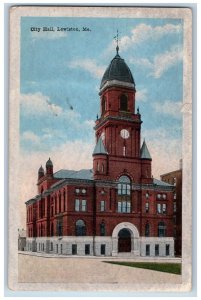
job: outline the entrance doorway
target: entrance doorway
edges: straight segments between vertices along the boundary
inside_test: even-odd
[[[118,252],[131,252],[131,235],[129,230],[127,229],[122,229],[119,231],[118,238]]]

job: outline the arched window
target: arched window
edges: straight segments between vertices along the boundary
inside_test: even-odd
[[[83,220],[77,220],[76,225],[76,236],[85,236],[86,234],[86,228],[85,224]]]
[[[106,100],[105,96],[103,96],[102,101],[102,115],[103,115],[106,109]]]
[[[102,164],[102,173],[104,173],[104,164]]]
[[[131,211],[131,183],[129,177],[125,176],[121,176],[119,179],[118,188],[118,209],[117,207],[118,212],[125,213],[130,213]]]
[[[105,236],[105,224],[103,221],[100,225],[100,234],[101,236]]]
[[[166,227],[164,222],[159,222],[158,225],[158,237],[165,237],[166,235]]]
[[[145,228],[145,236],[148,237],[150,236],[150,227],[149,223],[146,223]]]
[[[98,162],[97,163],[97,172],[101,171],[100,170],[100,166]]]
[[[123,111],[128,111],[128,99],[126,95],[124,94],[120,96],[120,110]]]

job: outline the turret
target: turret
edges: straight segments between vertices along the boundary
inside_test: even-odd
[[[141,166],[141,179],[142,183],[150,183],[153,182],[151,172],[152,174],[151,165],[152,159],[150,153],[146,144],[145,140],[144,139],[142,146],[140,150]]]
[[[42,164],[38,171],[38,180],[40,180],[43,176],[44,178],[45,172],[44,174],[44,170],[42,166]]]
[[[51,160],[50,161],[50,157],[46,163],[46,175],[54,176],[53,175],[53,164]]]
[[[99,137],[98,141],[94,149],[93,154],[93,162],[94,178],[97,179],[101,179],[105,177],[108,173],[108,161],[107,163],[108,157],[108,153],[106,150],[101,137]]]

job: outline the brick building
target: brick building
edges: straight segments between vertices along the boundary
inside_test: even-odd
[[[182,159],[180,162],[180,169],[175,171],[174,171],[161,175],[161,180],[170,184],[174,186],[174,192],[173,213],[174,229],[175,249],[175,255],[177,256],[181,256],[182,252]]]
[[[103,75],[100,87],[100,114],[95,123],[96,144],[93,153],[93,169],[76,171],[70,170],[63,170],[53,173],[53,162],[49,159],[46,164],[46,171],[41,166],[38,172],[38,194],[26,202],[27,220],[27,251],[33,251],[71,255],[100,255],[115,256],[120,255],[133,256],[174,256],[173,219],[173,186],[169,184],[153,178],[152,173],[152,159],[145,141],[141,144],[141,126],[142,122],[139,110],[135,108],[135,83],[131,71],[119,54],[119,49],[117,45],[115,56]]]

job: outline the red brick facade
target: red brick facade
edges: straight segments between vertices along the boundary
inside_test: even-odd
[[[46,164],[46,172],[40,167],[38,178],[38,195],[26,202],[27,214],[27,228],[28,238],[62,236],[71,237],[79,235],[76,231],[76,221],[81,220],[85,223],[84,235],[97,237],[102,235],[111,237],[117,225],[126,222],[134,225],[138,232],[140,237],[159,237],[159,225],[162,221],[165,227],[163,237],[173,237],[173,189],[171,185],[153,179],[151,165],[152,161],[145,142],[141,148],[141,116],[139,111],[135,112],[135,84],[126,84],[120,81],[114,82],[108,80],[109,85],[104,85],[100,91],[100,106],[101,114],[95,124],[95,132],[97,145],[93,154],[93,172],[89,178],[89,169],[84,179],[76,176],[61,175],[60,171],[54,174],[50,158]]]

